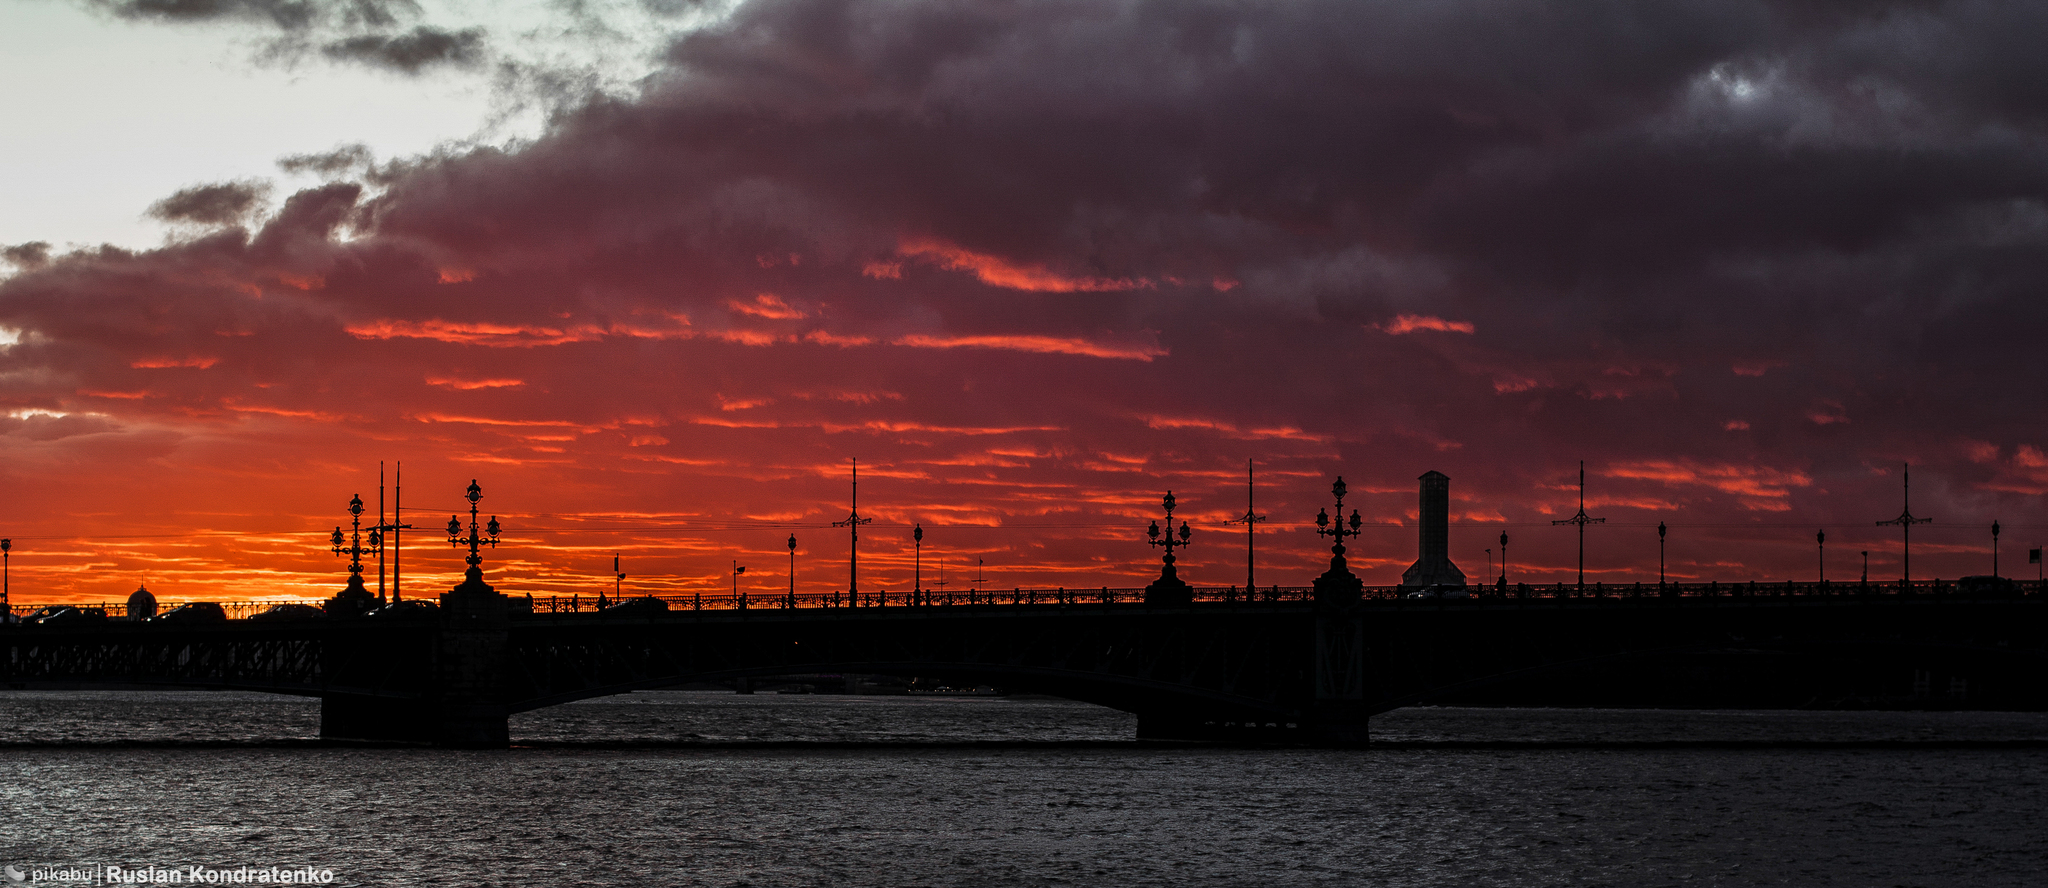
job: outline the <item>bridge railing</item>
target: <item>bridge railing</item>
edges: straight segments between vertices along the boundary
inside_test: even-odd
[[[1144,602],[1144,588],[1013,588],[1009,589],[947,590],[864,590],[854,594],[842,591],[771,594],[718,592],[713,594],[669,594],[650,596],[664,603],[671,610],[793,609],[859,607],[1127,604]],[[1259,603],[1309,600],[1312,593],[1307,587],[1270,587],[1257,589],[1249,595],[1235,587],[1194,590],[1194,601],[1206,603]],[[534,613],[590,613],[619,600],[608,597],[573,595],[532,597]]]
[[[1724,582],[1491,584],[1432,592],[1396,586],[1366,586],[1362,595],[1367,602],[1462,601],[1477,604],[1593,599],[1706,598],[1827,598],[1882,596],[2048,596],[2048,586],[2040,581],[1934,580],[1907,582]],[[1133,604],[1145,601],[1144,588],[1016,588],[1006,589],[860,591],[857,595],[839,591],[766,594],[720,590],[707,594],[666,594],[653,596],[673,611],[774,610],[861,607],[955,607]],[[1231,586],[1194,588],[1192,601],[1199,606],[1244,606],[1311,601],[1312,589],[1300,586],[1269,586],[1247,591]],[[595,613],[620,601],[607,595],[513,596],[518,607],[545,614]],[[231,619],[245,619],[280,604],[319,604],[311,599],[278,598],[219,602]],[[103,610],[110,620],[125,621],[125,603],[68,604],[68,606]],[[17,617],[27,617],[45,605],[15,604],[8,609]],[[160,602],[159,612],[188,602],[175,600]]]
[[[2040,596],[2048,593],[2040,581],[2009,581],[1991,588],[1981,584],[1959,586],[1956,581],[1932,580],[1906,583],[1756,581],[1739,583],[1517,584],[1472,585],[1463,589],[1429,591],[1397,586],[1367,586],[1362,597],[1373,602],[1462,600],[1474,603],[1577,599],[1905,596],[2006,595]],[[1132,604],[1145,602],[1144,588],[1017,588],[1004,590],[922,591],[802,592],[795,594],[726,593],[641,596],[661,600],[670,611],[866,607]],[[1311,587],[1260,587],[1249,592],[1233,586],[1194,589],[1193,600],[1196,605],[1250,605],[1313,600]],[[572,595],[531,598],[533,613],[593,613],[618,601],[609,597]]]
[[[272,598],[268,599],[217,601],[231,619],[243,619],[281,604],[321,604],[321,600],[302,598]],[[109,620],[120,622],[134,620],[127,615],[126,601],[89,603],[75,602],[62,602],[61,606],[102,612]],[[56,603],[35,603],[31,604],[10,604],[5,610],[17,618],[24,618]],[[184,604],[201,602],[207,599],[174,600],[159,600],[156,613],[160,614]]]

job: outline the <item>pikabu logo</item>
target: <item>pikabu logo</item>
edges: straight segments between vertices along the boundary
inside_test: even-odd
[[[268,867],[250,867],[218,868],[194,865],[182,868],[149,866],[143,867],[125,867],[109,865],[104,868],[104,883],[111,885],[197,884],[201,885],[242,884],[286,885],[319,885],[331,883],[335,878],[333,871],[309,866],[292,868]]]
[[[6,884],[155,885],[326,885],[336,880],[333,870],[310,866],[296,867],[216,867],[193,865],[180,867],[107,865],[101,866],[35,866],[26,868],[11,864],[0,868]]]

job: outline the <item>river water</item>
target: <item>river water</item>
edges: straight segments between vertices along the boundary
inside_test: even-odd
[[[1039,885],[1738,886],[2041,886],[2048,876],[2048,715],[1996,713],[1832,713],[1410,709],[1374,720],[1375,748],[1352,751],[1217,748],[1134,743],[1131,717],[1062,700],[637,693],[515,716],[512,751],[481,752],[318,744],[317,702],[244,693],[0,692],[0,861],[34,884],[106,884],[108,872],[230,876],[241,867],[330,875],[336,885],[1035,886]]]

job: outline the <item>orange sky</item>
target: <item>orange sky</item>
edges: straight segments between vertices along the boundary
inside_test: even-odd
[[[2032,381],[2047,320],[2047,152],[1997,135],[2038,130],[2037,115],[1981,88],[2011,74],[1974,19],[1897,47],[1892,10],[1754,19],[1713,11],[1622,8],[1535,17],[1510,36],[1463,7],[1294,4],[1205,10],[1109,3],[1092,13],[783,0],[738,4],[729,18],[676,34],[628,93],[535,92],[551,115],[534,140],[379,159],[363,147],[313,145],[280,168],[322,181],[296,189],[208,172],[142,211],[168,232],[157,248],[31,241],[0,246],[0,514],[14,603],[117,600],[143,582],[166,600],[326,597],[346,578],[326,539],[355,493],[375,505],[378,462],[405,463],[413,588],[446,589],[463,565],[439,533],[472,477],[507,530],[485,565],[491,582],[511,593],[595,594],[619,552],[634,591],[723,590],[735,559],[756,591],[785,588],[788,534],[797,534],[800,590],[843,587],[849,461],[861,462],[863,586],[900,590],[911,582],[910,525],[925,525],[925,560],[957,586],[980,559],[991,588],[1141,586],[1159,567],[1142,533],[1170,488],[1196,532],[1181,575],[1202,586],[1243,582],[1246,460],[1258,463],[1260,582],[1304,585],[1327,563],[1309,523],[1341,473],[1368,525],[1352,563],[1369,584],[1393,583],[1415,556],[1416,477],[1435,469],[1453,478],[1452,558],[1480,580],[1505,529],[1515,578],[1550,583],[1573,575],[1577,465],[1587,464],[1588,580],[1655,580],[1658,521],[1669,523],[1672,577],[1740,581],[1815,577],[1814,531],[1826,529],[1828,577],[1897,577],[1901,465],[1913,463],[1916,576],[1989,573],[1992,521],[2003,522],[2002,571],[2030,575],[2025,551],[2048,537],[2048,404]],[[422,62],[393,75],[431,79],[444,69]]]

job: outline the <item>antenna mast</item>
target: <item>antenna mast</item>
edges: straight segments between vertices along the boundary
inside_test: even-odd
[[[401,588],[400,536],[403,529],[409,529],[413,526],[402,522],[402,461],[397,462],[394,468],[392,513],[388,524],[383,517],[383,461],[380,461],[379,522],[373,529],[380,533],[391,549],[391,603],[402,601]],[[379,601],[383,600],[383,555],[379,551]]]
[[[1227,524],[1244,524],[1247,528],[1247,571],[1246,594],[1249,599],[1255,586],[1255,552],[1254,541],[1256,525],[1267,520],[1266,516],[1255,513],[1254,502],[1253,460],[1247,459],[1247,512],[1241,517],[1225,522]]]
[[[833,527],[847,527],[849,531],[849,606],[858,606],[857,582],[857,553],[858,529],[860,525],[871,523],[872,519],[864,518],[858,514],[857,503],[858,496],[857,457],[852,462],[852,510],[845,520],[834,522]]]
[[[1552,521],[1552,525],[1576,524],[1578,531],[1578,572],[1577,585],[1583,592],[1584,550],[1584,531],[1587,524],[1605,522],[1605,518],[1592,518],[1587,515],[1584,505],[1584,494],[1585,476],[1583,459],[1579,464],[1579,510],[1572,518]]]
[[[1903,473],[1904,505],[1901,516],[1889,520],[1876,522],[1876,526],[1898,525],[1902,530],[1902,583],[1910,582],[1910,527],[1915,524],[1932,522],[1932,518],[1915,518],[1910,511],[1910,463],[1905,463]]]

